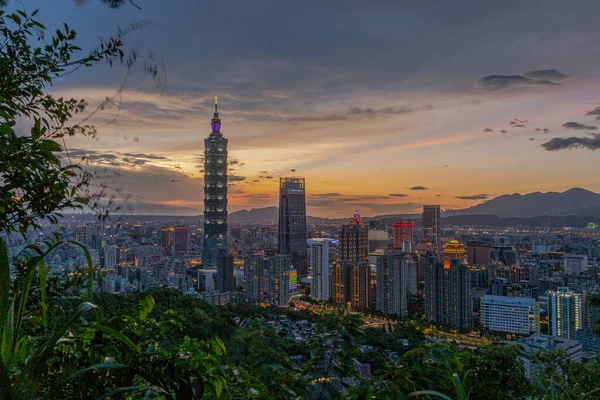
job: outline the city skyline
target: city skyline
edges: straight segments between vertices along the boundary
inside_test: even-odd
[[[496,5],[465,2],[466,12],[457,13],[451,5],[401,7],[383,3],[372,7],[351,2],[343,12],[328,4],[317,17],[305,6],[297,5],[292,13],[264,3],[228,8],[215,3],[201,8],[189,1],[188,9],[164,7],[148,0],[140,10],[128,6],[115,11],[91,1],[79,7],[69,1],[60,9],[42,8],[39,15],[48,25],[65,19],[80,35],[84,50],[92,46],[98,35],[111,35],[118,25],[125,28],[135,21],[146,21],[124,38],[130,49],[151,53],[166,69],[166,82],[158,91],[153,82],[135,71],[129,75],[121,93],[90,121],[98,126],[98,141],[80,138],[68,141],[71,156],[89,155],[90,165],[111,187],[123,188],[137,214],[199,215],[202,211],[203,174],[199,168],[208,111],[216,94],[221,100],[231,142],[230,211],[277,205],[277,177],[298,175],[307,179],[307,211],[308,215],[342,217],[357,208],[365,215],[417,212],[423,204],[439,204],[444,208],[464,208],[501,194],[560,191],[579,186],[600,193],[600,176],[586,171],[597,163],[598,70],[593,67],[600,59],[592,39],[600,32],[593,18],[596,2],[547,6],[511,2]],[[66,97],[84,97],[93,107],[116,93],[125,75],[123,67],[105,68],[72,76],[51,91]],[[307,23],[320,25],[334,15],[338,23],[304,35],[304,42],[295,38]],[[586,148],[558,150],[570,144]],[[191,15],[207,23],[192,23]],[[34,1],[27,6],[33,8],[43,3]],[[223,66],[216,69],[211,56]],[[426,27],[436,24],[435,34]]]

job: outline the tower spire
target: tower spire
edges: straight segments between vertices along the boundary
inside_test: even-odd
[[[213,117],[211,121],[212,133],[219,133],[220,131],[221,123],[221,119],[219,118],[218,109],[218,97],[214,97],[214,104],[215,108]]]

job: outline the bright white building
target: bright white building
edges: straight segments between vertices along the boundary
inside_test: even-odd
[[[539,333],[539,304],[532,298],[522,298],[490,295],[486,295],[481,304],[481,323],[484,328],[496,332],[501,332],[526,335],[534,333]]]
[[[311,283],[311,299],[327,301],[331,296],[330,291],[330,284],[329,280],[330,276],[329,271],[329,247],[334,242],[332,239],[324,238],[315,238],[307,240],[310,247],[310,257],[309,261],[311,269],[311,274],[312,278]]]

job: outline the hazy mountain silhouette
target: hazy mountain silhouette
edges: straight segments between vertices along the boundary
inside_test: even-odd
[[[444,212],[444,217],[471,215],[494,215],[500,217],[508,217],[529,218],[539,216],[591,216],[600,214],[600,194],[579,188],[575,188],[562,192],[550,192],[544,193],[538,192],[522,195],[517,193],[502,195],[478,205],[464,209]]]

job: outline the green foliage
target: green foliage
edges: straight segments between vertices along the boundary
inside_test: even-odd
[[[83,66],[89,66],[103,60],[123,59],[122,44],[118,38],[100,42],[100,48],[77,60],[73,56],[81,50],[74,43],[77,34],[66,25],[55,30],[54,35],[48,35],[46,27],[34,18],[36,11],[29,15],[22,11],[7,15],[0,9],[0,188],[0,232],[26,232],[29,227],[39,227],[40,218],[56,222],[62,211],[81,207],[89,203],[90,198],[86,190],[90,176],[74,164],[63,165],[59,153],[66,151],[64,137],[78,134],[95,135],[95,128],[85,124],[85,118],[73,125],[70,120],[85,110],[86,104],[84,100],[56,98],[46,93],[45,89],[56,79],[73,70]],[[17,121],[31,124],[29,132],[17,127]]]

